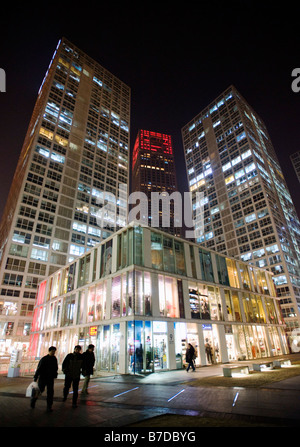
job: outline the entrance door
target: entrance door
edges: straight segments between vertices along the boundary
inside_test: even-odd
[[[157,334],[153,334],[153,339],[154,361],[154,370],[157,371],[163,370],[168,368],[167,342],[167,334],[163,334],[155,333]]]

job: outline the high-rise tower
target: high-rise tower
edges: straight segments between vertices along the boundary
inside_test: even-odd
[[[127,201],[112,199],[118,196],[119,184],[128,184],[129,166],[130,88],[66,39],[62,39],[57,47],[39,92],[11,187],[1,223],[0,234],[1,263],[0,270],[1,289],[0,304],[0,353],[27,346],[37,285],[43,278],[83,253],[127,223]],[[99,208],[104,204],[105,213],[99,214]]]
[[[193,210],[198,206],[204,206],[204,231],[197,241],[205,246],[252,263],[259,267],[265,267],[274,273],[274,281],[278,295],[281,299],[281,307],[289,334],[299,327],[300,301],[300,229],[299,220],[268,132],[262,120],[235,88],[231,86],[181,129],[185,155],[189,189],[194,192],[201,191],[205,193],[202,203],[194,203]]]
[[[179,236],[181,235],[181,228],[176,226],[176,221],[174,217],[174,202],[172,199],[172,194],[177,191],[177,185],[175,165],[173,150],[172,139],[170,135],[144,130],[139,130],[134,144],[132,166],[132,192],[143,192],[148,197],[148,226],[154,226],[153,201],[150,194],[154,192],[159,194],[161,198],[156,211],[159,213],[156,226],[172,234]],[[163,222],[163,203],[164,199],[170,211],[169,222]]]
[[[290,159],[292,163],[294,169],[299,182],[300,182],[300,151],[298,151],[294,153],[290,156]]]

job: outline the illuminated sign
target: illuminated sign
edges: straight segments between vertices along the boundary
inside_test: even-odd
[[[97,326],[93,326],[89,328],[89,335],[92,336],[96,336],[97,334]]]

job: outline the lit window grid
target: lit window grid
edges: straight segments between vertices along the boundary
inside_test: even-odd
[[[65,106],[66,100],[68,100],[68,107],[72,110],[76,89],[73,84],[68,90],[64,96],[57,95],[57,86],[50,88],[49,77],[54,78],[53,85],[59,83],[56,79],[60,70],[54,70],[55,64],[54,62],[44,87],[50,89],[48,99],[44,90],[40,92],[39,109],[43,98],[45,105],[45,112],[41,114],[43,120],[40,126],[37,121],[29,126],[32,135],[37,135],[32,143],[32,150],[35,146],[35,152],[32,156],[28,166],[25,192],[22,201],[26,206],[20,204],[16,206],[18,214],[15,220],[23,226],[28,226],[25,231],[26,237],[36,231],[36,226],[51,228],[50,240],[45,247],[36,247],[32,242],[27,246],[23,247],[23,241],[18,240],[10,246],[9,259],[14,259],[14,256],[21,256],[27,263],[35,261],[42,266],[51,264],[62,265],[69,261],[74,253],[68,252],[66,243],[62,249],[56,241],[61,235],[56,236],[56,232],[65,232],[69,241],[71,231],[61,228],[54,229],[55,219],[61,215],[61,221],[65,218],[72,220],[72,213],[74,204],[68,195],[67,186],[62,195],[60,191],[60,183],[64,177],[66,169],[66,149],[68,142],[68,135],[71,130],[71,114]],[[113,141],[110,144],[111,154],[109,154],[110,160],[115,160],[117,179],[114,174],[107,189],[115,193],[117,183],[128,183],[129,112],[130,104],[130,89],[103,69],[104,76],[110,82],[115,83],[121,86],[116,95],[112,89],[112,105],[108,106],[118,111],[120,119],[119,126],[114,122],[108,130],[107,139]],[[86,174],[82,173],[90,184],[96,172],[97,162],[101,161],[100,153],[94,163],[94,168]],[[93,238],[88,238],[84,250],[89,249],[102,239],[97,233]],[[22,289],[26,288],[32,289],[33,284],[28,275],[18,286]],[[95,233],[98,227],[94,218],[92,223],[88,227],[88,232]],[[23,298],[34,298],[35,292],[23,291]],[[55,109],[50,110],[49,103],[58,102],[57,118]],[[76,163],[69,160],[67,165],[76,170]],[[108,181],[109,181],[108,169],[111,165],[109,161],[105,167]],[[48,197],[39,204],[39,198],[41,194],[45,197],[46,192]],[[110,115],[115,119],[117,115],[113,110]],[[106,238],[111,232],[104,229]],[[77,256],[83,253],[78,247]],[[94,71],[99,71],[97,63]],[[51,187],[45,190],[46,183]],[[51,273],[51,265],[47,271]],[[85,142],[85,148],[90,143]],[[83,150],[88,152],[89,147]],[[105,97],[106,104],[109,99]],[[40,273],[45,269],[39,269]],[[39,281],[42,277],[36,277]],[[59,110],[63,111],[60,115]],[[20,231],[19,227],[15,228]],[[9,288],[6,293],[10,292]]]
[[[198,134],[195,130],[197,127],[197,122],[199,126],[199,120],[200,116],[199,114],[193,121],[184,128],[182,132],[183,136],[183,140],[185,147],[185,152],[187,167],[187,173],[190,184],[194,181],[193,178],[195,170],[195,159],[200,158],[201,156],[199,140],[200,142],[205,136],[205,132],[199,127]],[[251,158],[256,161],[259,169],[258,170],[259,176],[262,175],[264,183],[269,182],[267,183],[271,184],[270,175],[258,162],[260,158],[263,163],[263,158],[258,153],[258,149],[256,145],[251,151],[256,156]],[[225,162],[221,160],[221,163],[225,172],[229,169],[232,170],[232,160],[228,159],[227,162],[225,158]],[[271,169],[272,178],[276,183],[276,177],[283,178],[281,171],[277,163],[276,170],[276,176]],[[258,239],[255,243],[255,241],[248,245],[248,250],[255,251],[255,244],[258,244],[260,239],[262,239],[261,235],[257,234]],[[256,126],[264,136],[267,141],[268,139],[266,130],[264,127],[262,122],[260,122],[260,126]],[[284,194],[286,193],[286,189],[284,185],[278,181],[277,184],[277,189],[282,188],[283,190],[282,196],[289,196],[289,194]],[[228,176],[227,179],[227,184],[235,183],[236,179],[232,173],[232,177]],[[203,239],[208,238],[206,239],[213,238],[213,232],[208,233],[204,234]],[[221,123],[218,119],[215,126],[214,123],[211,127],[221,129]],[[273,157],[274,151],[269,142],[267,142],[268,148]],[[242,155],[242,149],[239,156],[236,151],[235,151],[233,156],[235,160]],[[265,251],[268,247],[269,249],[268,244],[265,244],[263,239],[263,243],[261,249]],[[202,187],[203,191],[205,183],[203,179],[202,181],[198,182]],[[210,244],[206,242],[206,246],[215,247],[214,243]],[[252,147],[253,141],[248,137],[250,147]],[[205,145],[202,141],[202,151],[204,151],[205,156]],[[259,203],[255,205],[259,208],[259,205],[264,203],[264,199]],[[244,251],[246,246],[242,246],[240,251]],[[198,171],[198,175],[199,174],[203,176],[203,171]],[[225,244],[223,245],[223,250],[227,250]],[[245,115],[249,118],[249,115],[244,111]],[[249,123],[247,123],[246,128],[249,128]],[[222,246],[222,245],[218,245],[217,250]],[[216,139],[218,142],[218,137],[216,134]],[[224,138],[219,138],[219,142]],[[189,187],[192,191],[193,186]],[[189,133],[187,132],[187,128],[189,129]],[[205,162],[207,162],[207,158],[205,158]],[[265,202],[267,206],[269,202]],[[275,238],[279,241],[275,234]],[[201,116],[205,115],[203,112]],[[197,190],[197,183],[195,188]],[[253,113],[252,115],[253,119],[254,117]],[[242,200],[238,201],[242,203]],[[280,244],[278,244],[280,249]],[[267,153],[265,150],[265,154]],[[275,158],[276,161],[276,155]]]

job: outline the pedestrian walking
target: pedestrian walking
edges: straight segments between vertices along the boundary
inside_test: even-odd
[[[47,386],[47,410],[48,412],[52,411],[53,400],[54,392],[54,379],[57,378],[58,366],[57,359],[55,355],[56,351],[56,347],[52,346],[48,349],[48,354],[40,359],[38,366],[34,375],[34,381],[37,382],[41,394]],[[33,394],[31,398],[31,408],[35,408],[37,397],[35,390],[33,390]]]
[[[205,350],[207,358],[207,362],[213,364],[213,350],[209,342],[207,341],[205,345]]]
[[[186,361],[188,364],[188,366],[186,370],[188,372],[191,366],[194,372],[195,370],[194,361],[195,351],[194,347],[189,343],[187,348],[186,351]]]
[[[72,408],[77,408],[78,390],[79,384],[82,367],[82,361],[81,346],[77,344],[74,348],[74,352],[67,355],[63,361],[62,366],[63,373],[65,374],[65,379],[63,391],[63,401],[66,401],[71,385],[73,389]]]
[[[83,360],[82,365],[82,373],[85,378],[82,390],[82,394],[88,394],[88,385],[90,380],[90,376],[93,375],[94,365],[95,363],[94,346],[93,344],[90,344],[87,349],[82,355]]]

